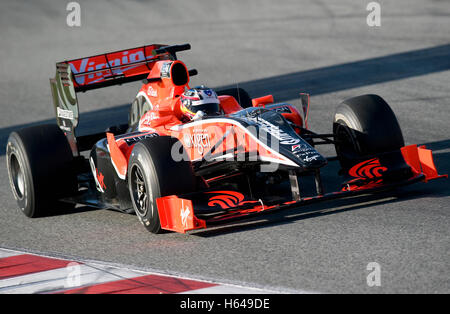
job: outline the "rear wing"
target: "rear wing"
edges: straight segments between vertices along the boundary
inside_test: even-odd
[[[168,46],[159,44],[152,44],[140,47],[128,49],[60,62],[56,63],[56,74],[54,78],[50,78],[50,83],[55,111],[56,118],[58,126],[64,131],[71,145],[74,155],[78,155],[78,151],[75,130],[78,124],[79,115],[78,104],[76,93],[146,79],[152,68],[153,63],[160,60],[176,60],[176,52],[190,49],[190,44]]]
[[[170,55],[153,55],[153,51],[164,46],[162,45],[149,45],[142,47],[124,50],[78,59],[61,62],[69,65],[71,69],[75,91],[77,92],[84,91],[145,79],[151,70],[149,64],[162,59],[169,59]]]

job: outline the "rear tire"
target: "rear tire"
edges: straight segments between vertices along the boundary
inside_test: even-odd
[[[398,122],[393,111],[387,103],[379,95],[364,95],[351,98],[346,100],[338,106],[335,114],[333,126],[333,132],[336,142],[335,147],[337,155],[343,169],[350,167],[360,160],[365,159],[365,157],[382,153],[397,150],[404,146],[404,139]]]
[[[173,195],[177,195],[194,191],[196,186],[196,182],[190,161],[182,145],[180,147],[184,158],[180,161],[176,161],[172,158],[171,153],[173,145],[180,144],[176,138],[165,136],[151,138],[145,139],[137,143],[134,147],[129,161],[128,172],[128,180],[130,195],[136,215],[147,230],[153,233],[162,233],[156,202],[156,199],[163,196]]]
[[[55,210],[73,208],[73,205],[58,201],[61,198],[73,195],[77,190],[77,179],[72,167],[73,157],[71,149],[64,134],[57,125],[39,125],[12,132],[8,140],[6,152],[7,166],[10,184],[17,203],[27,217],[34,217],[45,216]]]

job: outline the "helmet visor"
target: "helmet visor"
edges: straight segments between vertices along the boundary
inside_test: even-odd
[[[205,114],[210,115],[219,114],[220,110],[220,107],[218,103],[209,103],[207,104],[193,105],[188,108],[191,111],[195,113],[199,111],[203,111]]]

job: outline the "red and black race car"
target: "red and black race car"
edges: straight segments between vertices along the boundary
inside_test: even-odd
[[[437,174],[430,150],[416,145],[404,146],[403,136],[394,113],[386,102],[378,95],[363,95],[346,100],[336,108],[332,134],[318,134],[308,129],[307,122],[310,96],[301,93],[299,106],[286,103],[276,103],[271,95],[251,99],[246,91],[240,88],[217,91],[221,113],[187,121],[180,118],[180,95],[189,88],[189,78],[198,71],[188,69],[184,63],[177,59],[177,52],[190,49],[190,44],[169,46],[153,44],[146,46],[57,63],[55,78],[50,79],[57,124],[35,126],[14,132],[10,135],[7,146],[7,166],[12,189],[19,206],[27,217],[43,216],[51,209],[73,208],[76,204],[115,209],[128,213],[135,213],[146,228],[153,233],[169,230],[183,232],[288,208],[295,208],[307,203],[364,194],[443,177]],[[138,80],[145,81],[130,108],[128,124],[111,127],[105,132],[77,137],[76,130],[79,120],[77,93]],[[321,170],[332,159],[339,159],[341,183],[331,191],[325,191],[321,175]],[[337,157],[325,158],[314,147],[324,144],[335,145]],[[309,188],[303,182],[311,181]]]

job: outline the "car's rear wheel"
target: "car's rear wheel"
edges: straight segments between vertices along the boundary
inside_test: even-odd
[[[383,98],[377,95],[364,95],[355,97],[346,100],[337,107],[334,118],[333,129],[334,137],[336,141],[335,147],[338,158],[343,168],[349,168],[357,162],[365,157],[396,150],[404,146],[403,136],[398,122],[393,111]]]
[[[133,149],[129,162],[128,171],[128,181],[131,199],[136,214],[141,222],[147,230],[153,233],[162,233],[156,202],[156,199],[163,196],[173,195],[177,195],[194,191],[196,186],[196,180],[188,157],[183,147],[177,139],[167,136],[158,137],[145,139],[137,143]],[[177,161],[171,154],[174,145],[178,145],[183,160]]]
[[[9,180],[15,198],[19,206],[25,215],[29,217],[43,216],[60,209],[68,209],[74,205],[58,201],[64,197],[72,195],[77,191],[76,175],[72,169],[73,159],[72,152],[65,136],[57,125],[39,125],[12,132],[8,140],[6,151],[6,157]]]

